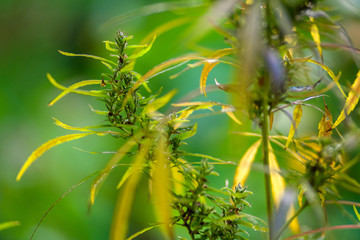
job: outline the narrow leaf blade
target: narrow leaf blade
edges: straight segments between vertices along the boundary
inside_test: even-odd
[[[285,148],[287,148],[290,143],[291,142],[301,120],[302,114],[302,109],[301,105],[296,105],[296,106],[293,113],[293,120],[295,124],[295,127],[293,123],[291,124],[289,133],[286,144],[285,143]]]
[[[23,165],[16,178],[17,181],[19,181],[25,172],[33,162],[39,158],[42,154],[51,148],[62,143],[70,141],[84,137],[95,133],[75,133],[77,134],[72,134],[58,137],[47,142],[42,145],[38,148],[31,154]]]
[[[234,188],[239,184],[242,186],[244,186],[246,180],[249,174],[251,167],[251,165],[254,160],[259,147],[261,143],[261,139],[260,139],[254,143],[246,152],[240,160],[235,173],[233,183],[233,188]]]
[[[112,224],[110,234],[110,240],[122,240],[126,238],[126,234],[128,230],[128,220],[132,206],[136,188],[140,179],[141,171],[144,162],[147,154],[148,154],[150,146],[149,147],[150,143],[149,139],[145,139],[141,146],[139,151],[135,158],[133,168],[134,168],[134,172],[128,180],[125,185],[123,189],[119,195],[116,205]]]
[[[206,90],[205,92],[206,87],[206,83],[208,76],[210,72],[219,62],[217,61],[216,60],[226,55],[228,55],[234,52],[235,51],[234,48],[225,48],[227,49],[222,49],[218,50],[212,54],[208,57],[209,60],[205,63],[201,74],[200,81],[200,90],[205,96],[206,98]]]
[[[106,62],[114,65],[115,67],[116,65],[116,63],[108,59],[100,57],[94,55],[82,54],[77,54],[66,52],[59,50],[57,51],[62,54],[62,55],[74,57],[74,56],[79,57],[85,57],[97,60]]]
[[[345,118],[347,116],[351,113],[357,104],[359,100],[360,96],[360,70],[357,74],[357,77],[354,82],[352,86],[348,97],[345,103],[345,105],[341,113],[335,122],[333,126],[333,128],[337,127]]]

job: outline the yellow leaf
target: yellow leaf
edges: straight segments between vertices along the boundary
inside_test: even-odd
[[[331,136],[332,132],[332,123],[333,123],[332,119],[332,115],[329,110],[325,102],[324,101],[325,107],[325,113],[322,118],[318,125],[318,128],[319,132],[318,136],[321,137]]]
[[[19,181],[25,172],[33,162],[37,159],[45,152],[51,148],[62,143],[66,142],[80,138],[90,135],[95,133],[75,133],[77,134],[72,134],[58,137],[47,142],[42,145],[38,148],[31,154],[23,165],[16,178],[17,181]]]
[[[117,189],[121,188],[128,178],[132,175],[134,171],[133,167],[129,167],[123,175],[121,179],[116,187]]]
[[[291,124],[289,133],[286,144],[285,143],[285,147],[286,149],[292,140],[296,130],[297,130],[299,124],[302,116],[302,109],[301,105],[296,105],[296,106],[293,113],[293,119],[294,123]]]
[[[357,77],[351,87],[351,89],[347,99],[346,100],[345,105],[342,111],[332,127],[333,128],[337,127],[353,110],[357,104],[359,100],[360,96],[360,70],[357,74]]]
[[[240,160],[235,173],[233,183],[233,190],[239,184],[242,186],[244,186],[246,180],[249,174],[251,167],[252,163],[254,160],[259,147],[261,143],[261,139],[260,139],[254,143],[246,152]]]
[[[141,145],[138,153],[136,156],[133,167],[135,172],[130,176],[123,189],[119,194],[114,213],[110,234],[110,240],[121,240],[125,239],[128,229],[128,220],[132,206],[136,188],[140,179],[141,173],[141,168],[142,170],[147,155],[149,151],[150,145],[150,139],[147,137]]]
[[[90,132],[96,133],[95,132],[95,131],[85,128],[77,127],[73,127],[63,123],[57,119],[53,117],[54,120],[56,125],[57,125],[65,129],[77,131]]]
[[[233,120],[238,124],[240,125],[242,124],[240,120],[238,120],[234,113],[233,114],[234,108],[232,106],[224,105],[222,105],[222,112],[224,112]]]
[[[159,98],[154,100],[155,101],[151,102],[144,107],[143,114],[149,114],[157,110],[167,104],[171,99],[177,92],[177,90],[173,89],[175,90],[173,90],[162,97]]]
[[[170,168],[169,163],[167,160],[167,148],[166,139],[164,135],[160,135],[160,137],[157,148],[155,152],[156,160],[154,168],[153,177],[153,189],[156,212],[157,217],[159,222],[162,223],[161,228],[165,235],[170,239],[174,239],[174,235],[173,231],[171,227],[171,206],[170,183]]]
[[[91,58],[97,60],[103,61],[114,65],[114,66],[118,65],[116,63],[108,59],[92,55],[84,54],[77,54],[61,51],[59,50],[57,51],[63,55],[68,56],[75,56]]]
[[[68,93],[70,92],[85,95],[99,97],[106,97],[105,91],[101,90],[98,91],[94,90],[88,91],[80,90],[76,90],[76,88],[78,88],[81,83],[82,82],[76,84],[80,84],[75,88],[72,88],[75,84],[68,88],[63,86],[56,82],[54,78],[48,73],[47,76],[48,80],[57,88],[64,91],[65,92],[61,94],[51,102],[50,101],[49,106],[53,105],[53,104]],[[89,81],[100,81],[95,83],[97,84],[101,84],[102,80],[87,80]],[[96,84],[93,82],[92,84]],[[87,84],[87,85],[91,85],[91,84]],[[82,84],[86,84],[84,83],[82,83]],[[85,85],[81,85],[84,86],[86,86]]]
[[[272,189],[272,194],[276,208],[278,208],[285,191],[285,182],[283,178],[280,173],[281,171],[279,166],[277,160],[270,143],[269,144],[269,159],[270,177]],[[294,232],[299,232],[300,228],[299,223],[297,218],[295,218],[290,224],[290,229]],[[294,212],[294,207],[292,204],[291,206],[288,213],[287,214],[287,219],[291,218],[293,215],[295,211]]]
[[[48,106],[52,106],[53,105],[59,100],[66,95],[72,91],[84,86],[93,85],[100,85],[102,82],[102,80],[86,80],[74,84],[67,88],[69,90],[65,90],[60,94],[53,100],[48,104]],[[52,79],[51,82],[53,83],[55,80],[50,76],[48,76],[49,80]],[[56,84],[56,86],[60,86],[62,85]]]
[[[217,60],[218,59],[226,55],[228,55],[234,52],[235,51],[234,48],[225,48],[227,49],[222,49],[218,50],[209,56],[208,59],[209,59],[205,64],[202,71],[200,79],[200,90],[205,96],[206,98],[206,92],[205,90],[207,78],[211,70],[219,63]]]
[[[310,32],[313,39],[316,45],[320,55],[321,59],[323,59],[323,57],[321,45],[320,36],[319,31],[317,26],[314,22],[314,18],[312,17],[310,17],[310,21],[313,22],[310,27]]]
[[[272,111],[269,115],[269,128],[270,132],[272,129],[274,117],[274,113]]]
[[[100,185],[106,178],[110,173],[111,171],[122,158],[130,151],[140,138],[142,134],[143,133],[139,132],[131,138],[124,144],[123,144],[120,148],[109,161],[105,167],[97,177],[96,177],[91,185],[90,194],[90,204],[94,204],[95,196],[95,195],[97,191],[100,187]]]

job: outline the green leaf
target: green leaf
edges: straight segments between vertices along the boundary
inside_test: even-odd
[[[6,222],[0,223],[0,231],[13,227],[21,225],[20,224],[20,222],[18,221],[10,221]]]
[[[72,56],[81,57],[85,57],[90,58],[101,61],[109,63],[115,66],[117,65],[116,63],[108,59],[100,57],[94,55],[82,54],[77,54],[66,52],[59,50],[57,51],[63,55],[68,56],[74,57]]]
[[[132,174],[126,183],[121,193],[118,198],[115,209],[114,214],[110,235],[110,240],[121,240],[125,239],[128,228],[128,220],[132,206],[136,188],[140,179],[141,174],[141,170],[145,161],[145,160],[150,148],[150,139],[148,138],[143,141],[137,154],[135,158],[133,167],[134,169],[134,174]]]
[[[143,111],[142,114],[150,114],[155,111],[159,109],[168,103],[171,99],[177,92],[177,90],[173,89],[175,90],[173,90],[165,95],[149,103],[145,106]]]
[[[62,136],[58,137],[47,142],[42,145],[38,148],[31,154],[23,165],[16,178],[17,181],[19,181],[25,172],[33,162],[39,158],[42,154],[51,148],[62,143],[70,141],[84,137],[96,133],[90,132],[92,133],[79,133]]]
[[[115,42],[114,42],[106,40],[107,41],[103,41],[105,44],[105,48],[109,51],[117,53],[119,52],[117,48],[116,49],[117,45]],[[111,47],[114,46],[115,46],[115,48]]]
[[[195,123],[195,124],[192,128],[191,130],[181,133],[177,135],[176,134],[176,138],[180,140],[184,140],[191,137],[196,134],[197,128],[197,123]]]
[[[151,49],[156,38],[156,35],[154,35],[152,41],[149,43],[143,46],[146,46],[142,49],[133,53],[133,54],[128,57],[129,60],[137,59],[137,58],[141,57],[145,54]],[[132,45],[128,46],[131,47],[131,46]]]

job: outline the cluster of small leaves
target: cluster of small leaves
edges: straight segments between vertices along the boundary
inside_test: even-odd
[[[184,169],[185,173],[184,175],[187,185],[187,190],[185,194],[177,194],[173,206],[177,211],[179,215],[174,220],[176,224],[186,227],[192,239],[246,239],[243,235],[248,233],[240,227],[245,226],[257,230],[266,231],[266,228],[260,226],[253,216],[243,213],[244,208],[251,205],[244,199],[252,193],[243,188],[239,184],[234,190],[226,187],[222,191],[216,190],[221,196],[217,196],[211,191],[216,191],[208,186],[208,176],[216,174],[213,170],[213,166],[208,164],[207,160],[203,160],[201,166],[197,169],[192,168]]]

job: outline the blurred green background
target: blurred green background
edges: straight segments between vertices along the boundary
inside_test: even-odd
[[[129,19],[114,21],[109,20],[157,1],[141,0],[132,1],[120,0],[56,0],[52,1],[34,0],[1,0],[0,5],[0,100],[1,104],[0,113],[0,222],[15,220],[22,222],[20,226],[0,232],[0,240],[29,239],[33,230],[47,209],[68,189],[85,177],[103,167],[111,155],[106,154],[91,154],[77,150],[74,147],[90,151],[115,151],[119,145],[119,140],[111,137],[102,137],[90,136],[84,139],[60,145],[46,153],[33,164],[20,182],[15,181],[16,174],[30,153],[43,143],[57,136],[65,135],[70,132],[55,126],[51,117],[55,117],[63,122],[73,126],[95,125],[104,122],[103,118],[91,112],[89,103],[96,108],[102,108],[102,103],[87,96],[69,95],[52,107],[47,107],[47,103],[59,93],[46,79],[46,72],[51,73],[58,82],[67,86],[80,80],[99,78],[102,71],[106,71],[104,67],[96,62],[88,59],[66,57],[59,54],[57,50],[79,53],[86,53],[103,56],[107,54],[101,41],[113,39],[113,35],[119,29],[135,36],[133,43],[137,43],[157,26],[184,14],[181,10],[148,15],[152,10],[141,11],[133,15],[128,15]],[[45,219],[36,234],[34,239],[68,240],[73,239],[108,239],[112,215],[117,194],[115,187],[123,169],[116,169],[106,182],[99,193],[90,214],[88,214],[88,203],[90,181],[86,182],[57,204]],[[236,162],[255,139],[228,135],[229,129],[236,128],[224,114],[197,120],[199,124],[199,133],[189,141],[188,151],[207,154]],[[137,63],[136,70],[142,74],[163,61],[192,51],[186,48],[187,35],[178,34],[185,31],[186,26],[169,31],[157,39],[152,50]],[[155,90],[164,85],[163,93],[174,88],[179,90],[175,100],[199,86],[200,69],[192,69],[173,81],[168,79],[169,73],[155,78],[149,86]],[[334,14],[346,14],[341,21],[353,39],[355,46],[360,47],[359,3],[355,0],[327,2],[335,9]],[[147,182],[143,181],[142,187],[138,191],[130,226],[130,234],[145,227],[154,220],[153,212],[147,193]],[[265,208],[263,198],[263,175],[254,171],[248,182],[250,190],[256,194],[248,199],[253,206],[248,212],[265,219]],[[341,69],[347,69],[343,73],[349,82],[353,80],[357,70],[349,55],[338,53],[324,53],[333,56],[328,63],[336,72]],[[235,170],[234,166],[218,167],[221,177],[213,178],[210,184],[217,187],[225,186],[227,178],[232,183],[232,176]],[[229,67],[219,65],[211,74],[210,79],[215,77],[222,83],[230,82],[232,75]],[[200,44],[214,49],[226,46],[219,35],[210,33]],[[227,97],[224,93],[209,93],[209,99],[227,102]],[[153,230],[138,239],[161,239],[159,231]],[[247,131],[254,129],[251,123],[246,123],[236,130]],[[359,196],[344,192],[343,196],[350,200],[359,201]],[[354,231],[343,231],[340,236],[354,236]],[[250,231],[252,235],[251,239],[261,238],[261,234]],[[197,16],[206,11],[199,7],[193,14]],[[335,105],[332,110],[339,112],[340,106]],[[287,129],[290,125],[289,121],[278,119],[285,122]],[[321,116],[316,112],[314,117],[320,120]],[[358,166],[352,175],[357,176]],[[334,207],[334,214],[340,214]],[[197,1],[188,1],[190,5]],[[342,62],[338,61],[340,55]]]

